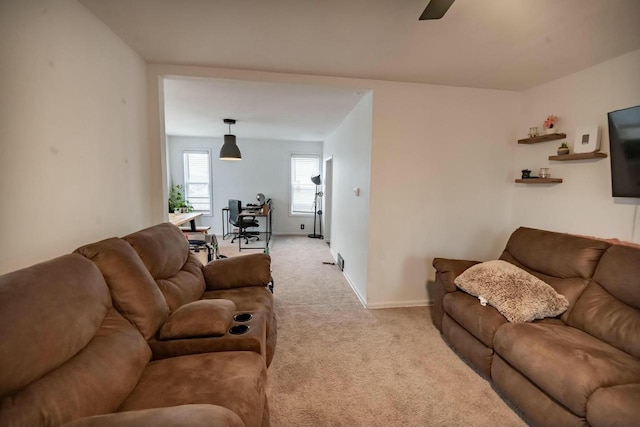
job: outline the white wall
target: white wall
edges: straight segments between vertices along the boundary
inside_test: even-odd
[[[146,67],[144,61],[88,11],[74,0],[29,0],[0,2],[0,170],[0,193],[3,201],[0,210],[0,273],[10,271],[72,251],[80,245],[111,236],[124,234],[151,224],[150,167],[148,157]]]
[[[331,223],[331,235],[324,237],[331,240],[331,252],[335,259],[340,252],[345,261],[344,272],[363,303],[367,301],[367,285],[368,245],[370,232],[369,226],[370,177],[371,165],[372,94],[370,93],[363,97],[341,124],[325,142],[324,151],[326,157],[333,156],[333,173]],[[360,187],[360,195],[356,196],[353,190]]]
[[[240,199],[244,204],[257,203],[256,194],[261,193],[272,200],[273,211],[272,216],[274,234],[309,234],[313,230],[313,215],[295,216],[289,215],[290,154],[316,154],[322,157],[322,142],[310,142],[245,139],[241,137],[241,129],[236,129],[237,142],[242,154],[242,161],[223,161],[218,158],[223,138],[216,138],[177,136],[168,136],[170,175],[174,185],[184,183],[184,167],[182,157],[183,149],[202,148],[212,150],[213,216],[204,216],[198,220],[200,224],[212,225],[214,233],[218,235],[222,234],[221,208],[228,206],[228,199]],[[300,230],[300,224],[305,224],[305,230]],[[265,226],[261,222],[261,230]],[[264,221],[263,217],[258,220]]]
[[[512,92],[426,85],[379,82],[374,86],[369,258],[368,269],[368,302],[370,307],[423,304],[428,301],[427,280],[433,280],[435,275],[431,264],[434,257],[466,258],[483,260],[497,257],[509,234],[510,211],[513,188],[512,175],[514,133],[511,128],[517,117],[518,93]]]
[[[640,242],[640,218],[636,218],[634,237],[634,219],[640,199],[613,199],[611,194],[610,159],[565,162],[549,161],[547,156],[555,154],[561,140],[531,145],[521,145],[517,147],[517,156],[514,168],[517,172],[526,167],[537,173],[539,167],[549,167],[553,176],[562,178],[564,183],[552,185],[515,185],[511,223],[513,228],[521,225],[544,229]],[[550,114],[559,115],[559,129],[567,134],[567,142],[572,150],[577,127],[585,125],[599,125],[602,152],[609,153],[607,112],[640,104],[640,49],[558,80],[537,87],[523,93],[521,97],[522,110],[518,120],[519,138],[524,138],[529,127],[542,125],[543,120]]]

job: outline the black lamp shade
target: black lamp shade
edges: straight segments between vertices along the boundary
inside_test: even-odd
[[[316,175],[311,177],[311,181],[316,185],[320,185],[321,184],[321,180],[320,175]]]
[[[242,159],[240,151],[236,143],[236,135],[226,134],[224,137],[224,142],[221,148],[219,156],[220,160],[240,160]]]

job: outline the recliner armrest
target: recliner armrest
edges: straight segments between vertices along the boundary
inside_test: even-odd
[[[436,270],[436,276],[435,285],[433,289],[433,304],[430,311],[433,323],[439,331],[443,331],[442,325],[444,313],[443,301],[446,294],[457,291],[454,281],[456,277],[470,267],[479,263],[478,261],[462,260],[439,258],[433,259],[433,265]]]
[[[196,427],[244,427],[244,424],[237,414],[230,410],[221,406],[205,404],[191,404],[171,407],[149,409],[108,414],[81,418],[65,424],[61,427],[138,427],[143,426],[166,427],[181,427],[185,426]]]
[[[437,277],[441,282],[446,292],[455,292],[457,289],[454,283],[455,278],[467,269],[475,265],[480,263],[479,261],[435,258],[432,265],[436,269]]]
[[[232,301],[225,299],[210,299],[191,302],[180,307],[174,312],[169,317],[160,329],[157,336],[161,340],[166,340],[201,337],[224,336],[232,321],[233,315],[236,309],[236,305]]]
[[[251,254],[246,255],[217,260],[210,263],[203,267],[203,271],[207,290],[215,290],[228,289],[251,286],[267,286],[272,280],[270,265],[271,259],[269,255],[265,254]]]

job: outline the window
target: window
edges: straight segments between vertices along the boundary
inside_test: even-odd
[[[314,214],[315,185],[311,180],[312,176],[318,175],[319,169],[320,159],[318,155],[292,155],[291,160],[291,193],[290,214]]]
[[[183,152],[184,164],[185,197],[193,207],[194,211],[201,212],[205,214],[211,214],[212,210],[211,180],[210,159],[210,152],[207,150],[186,150]]]

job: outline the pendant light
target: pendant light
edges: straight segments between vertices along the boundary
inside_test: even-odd
[[[224,123],[229,125],[229,133],[224,135],[224,142],[221,148],[219,156],[220,160],[240,160],[242,159],[240,151],[236,143],[236,136],[231,134],[230,126],[236,123],[236,120],[232,119],[223,119]]]

